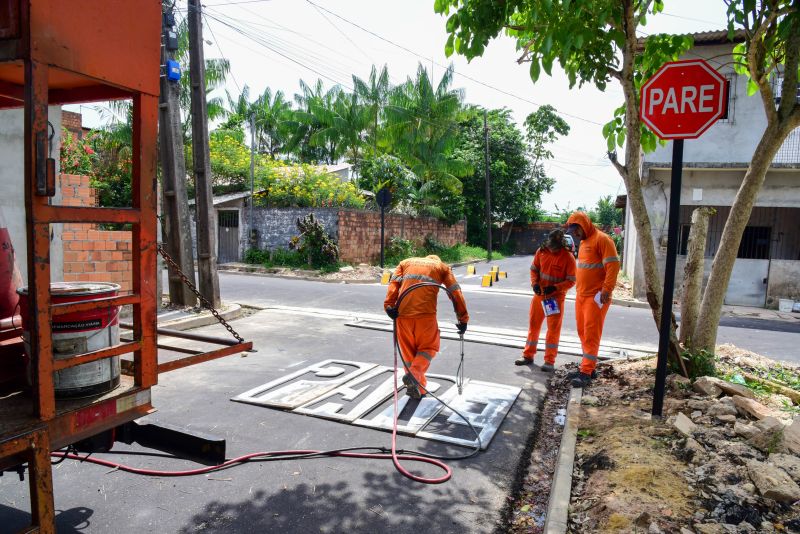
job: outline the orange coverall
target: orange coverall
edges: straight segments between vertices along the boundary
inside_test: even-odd
[[[427,383],[425,374],[440,348],[440,334],[436,314],[439,288],[428,286],[414,290],[405,297],[400,305],[399,314],[396,320],[398,341],[404,361],[419,384],[424,387]],[[451,292],[457,316],[459,322],[468,323],[469,318],[464,297],[450,267],[433,254],[424,258],[409,258],[400,262],[391,278],[383,308],[395,307],[399,296],[409,288],[422,282],[430,282],[443,285]],[[424,389],[420,388],[420,393],[425,393]]]
[[[576,304],[575,310],[576,314],[577,330],[582,346],[583,357],[579,372],[590,375],[597,365],[600,342],[605,317],[611,304],[611,298],[600,308],[594,300],[598,292],[604,291],[613,293],[620,267],[620,262],[614,242],[607,234],[595,228],[588,216],[582,212],[575,212],[568,218],[567,225],[579,224],[586,236],[579,244],[577,267]]]
[[[540,330],[545,317],[542,304],[543,300],[552,298],[557,301],[561,313],[547,316],[547,330],[544,357],[546,363],[554,364],[557,354],[564,311],[565,293],[576,284],[576,263],[574,257],[567,249],[563,248],[554,253],[545,247],[540,247],[535,254],[530,269],[530,275],[531,287],[538,283],[542,290],[549,286],[555,286],[556,291],[548,295],[534,295],[531,303],[529,317],[529,330],[526,344],[523,354],[524,359],[533,360],[536,354]]]

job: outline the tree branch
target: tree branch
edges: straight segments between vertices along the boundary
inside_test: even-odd
[[[623,179],[626,179],[628,175],[628,171],[627,167],[619,163],[617,159],[616,152],[608,152],[607,155],[612,164]]]

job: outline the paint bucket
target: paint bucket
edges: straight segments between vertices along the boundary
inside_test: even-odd
[[[54,359],[59,360],[117,345],[120,337],[119,328],[119,305],[105,308],[54,316],[52,324],[52,342]],[[101,394],[112,390],[118,386],[120,379],[120,357],[114,356],[64,369],[54,373],[54,387],[56,397],[80,397]],[[118,284],[93,282],[57,282],[50,285],[52,304],[72,303],[117,295],[120,288]],[[26,344],[26,352],[30,357],[29,336],[30,307],[27,286],[16,291],[20,296],[20,307]],[[31,370],[29,365],[29,380],[31,375]]]
[[[778,308],[780,312],[785,312],[789,313],[792,312],[794,301],[791,299],[779,299],[779,306]]]

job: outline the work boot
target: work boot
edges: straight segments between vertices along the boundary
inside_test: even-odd
[[[584,388],[590,384],[592,380],[592,376],[588,374],[580,373],[577,377],[573,378],[571,382],[572,386],[576,388]]]
[[[555,369],[554,364],[546,362],[541,366],[540,370],[543,372],[548,372],[546,373],[554,372]]]
[[[518,359],[514,362],[516,366],[528,365],[532,365],[533,363],[533,358],[529,359],[527,358],[523,357]]]
[[[566,380],[570,380],[574,379],[578,377],[582,374],[580,371],[570,371],[566,376]],[[596,370],[593,370],[591,374],[591,379],[596,379],[598,375],[597,374]]]
[[[406,394],[409,397],[413,399],[420,399],[424,397],[426,395],[423,393],[421,393],[418,387],[414,385],[407,387]]]
[[[412,376],[408,373],[405,373],[402,378],[402,381],[404,385],[408,388],[416,385],[414,380]]]

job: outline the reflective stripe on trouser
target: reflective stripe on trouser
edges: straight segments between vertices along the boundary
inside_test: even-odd
[[[575,307],[577,332],[581,341],[583,356],[580,366],[580,373],[589,374],[596,368],[605,317],[611,304],[610,300],[602,308],[598,308],[593,296],[577,296]]]
[[[433,359],[439,351],[440,345],[440,334],[437,320],[435,315],[423,317],[397,317],[397,330],[398,340],[404,360],[410,369],[411,373],[420,385],[425,386],[427,382],[425,375]],[[425,393],[425,389],[421,389],[421,393]]]
[[[547,328],[545,344],[544,359],[546,363],[554,364],[556,358],[564,312],[564,306],[565,300],[564,295],[556,299],[561,313],[549,316],[545,316],[542,304],[543,297],[535,294],[531,302],[529,317],[529,330],[525,348],[522,355],[527,359],[533,359],[536,353],[538,340],[542,324],[546,317],[547,321]]]

